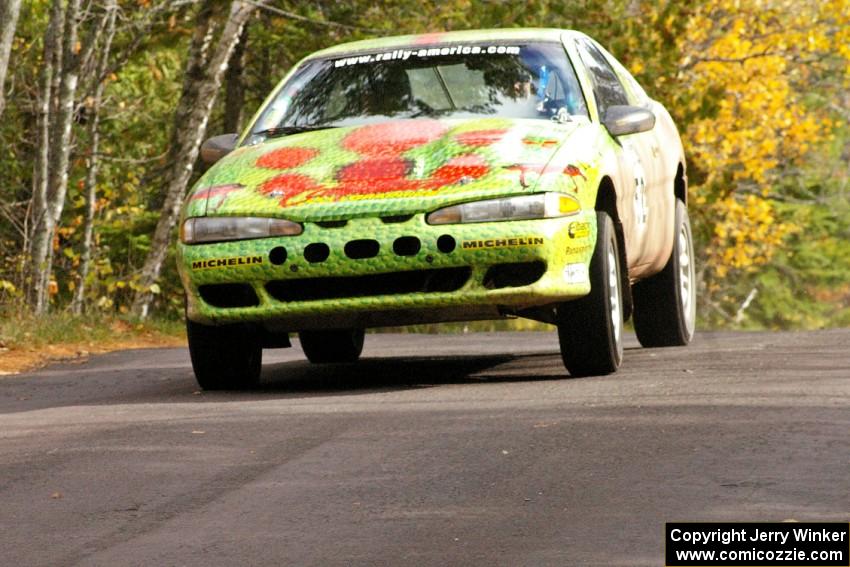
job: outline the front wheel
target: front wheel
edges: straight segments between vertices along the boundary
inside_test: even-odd
[[[591,291],[587,296],[560,305],[558,309],[558,335],[563,362],[572,377],[609,374],[617,371],[623,356],[623,304],[621,284],[621,270],[617,240],[614,225],[607,213],[599,211],[597,215],[597,242],[590,264],[590,274]]]
[[[634,327],[639,342],[644,347],[684,346],[690,342],[694,334],[696,314],[695,268],[692,235],[686,205],[677,199],[675,214],[675,230],[674,245],[670,258],[662,271],[635,284],[632,291],[634,300]]]
[[[190,356],[196,379],[200,387],[205,390],[226,390],[250,388],[258,384],[260,377],[262,358],[262,349],[250,327],[243,325],[209,326],[193,322],[187,319],[186,324]]]
[[[322,363],[334,363],[353,362],[358,360],[364,346],[365,333],[364,329],[341,329],[337,330],[312,330],[299,332],[299,337],[303,351],[310,362],[315,364]]]

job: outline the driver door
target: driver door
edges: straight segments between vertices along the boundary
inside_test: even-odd
[[[620,148],[618,157],[621,179],[616,189],[618,194],[618,210],[623,226],[630,272],[645,263],[649,255],[648,244],[648,229],[653,212],[651,204],[650,192],[657,191],[657,151],[653,151],[657,144],[653,131],[649,131],[615,138]],[[617,75],[601,51],[589,40],[582,38],[576,41],[578,52],[591,77],[600,123],[608,108],[615,105],[627,105],[632,104],[624,87]]]

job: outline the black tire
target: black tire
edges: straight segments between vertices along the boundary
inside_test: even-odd
[[[635,284],[632,289],[634,304],[634,326],[638,340],[643,347],[686,346],[692,339],[695,328],[696,311],[695,274],[692,235],[686,205],[677,199],[675,213],[675,228],[674,245],[670,258],[662,271]]]
[[[187,333],[191,360],[196,379],[200,387],[205,390],[222,390],[245,389],[254,387],[259,383],[262,361],[262,350],[256,335],[248,325],[209,326],[193,322],[187,319]]]
[[[590,265],[591,290],[589,295],[579,299],[561,304],[558,309],[558,333],[562,359],[572,377],[610,374],[617,371],[623,359],[623,300],[621,271],[618,246],[614,225],[607,213],[597,211],[597,241]]]
[[[364,345],[365,333],[364,329],[341,329],[337,330],[321,330],[299,331],[299,337],[303,351],[310,362],[315,364],[324,363],[336,363],[355,362],[360,356]]]

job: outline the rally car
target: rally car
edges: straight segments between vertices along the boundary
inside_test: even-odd
[[[244,388],[259,381],[262,349],[289,346],[289,334],[297,332],[306,357],[313,363],[352,362],[360,356],[366,328],[450,321],[524,317],[556,325],[565,368],[574,376],[616,372],[623,357],[623,322],[631,316],[642,346],[685,345],[693,338],[695,319],[693,246],[687,211],[687,176],[682,144],[671,117],[604,48],[583,33],[551,29],[448,32],[357,41],[317,52],[300,61],[272,92],[243,133],[212,137],[201,150],[210,167],[186,197],[181,216],[178,267],[185,288],[188,337],[194,373],[203,389]]]

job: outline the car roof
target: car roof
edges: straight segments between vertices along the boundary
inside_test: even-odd
[[[430,46],[463,42],[502,41],[508,40],[523,41],[560,41],[564,34],[576,36],[583,36],[578,31],[548,28],[511,28],[509,29],[488,29],[441,32],[387,37],[363,40],[340,44],[311,54],[307,59],[330,57],[349,53],[407,47]]]

